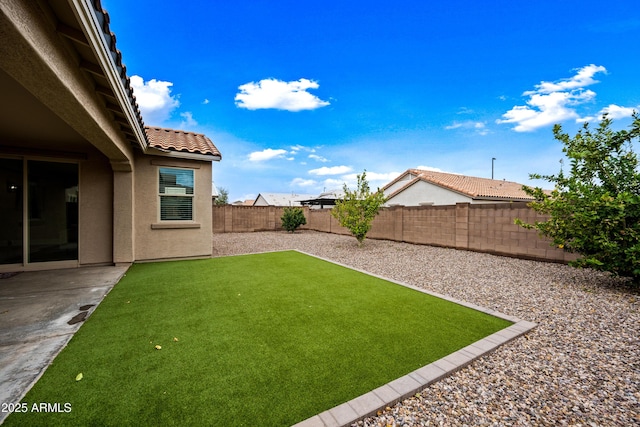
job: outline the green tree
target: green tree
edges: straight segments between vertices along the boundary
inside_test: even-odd
[[[285,207],[283,214],[281,218],[282,227],[289,232],[293,233],[299,226],[307,224],[303,208],[297,207]]]
[[[529,205],[538,212],[549,215],[549,220],[528,224],[516,219],[517,224],[538,230],[540,234],[551,238],[554,245],[567,251],[578,253],[581,257],[570,264],[579,267],[589,267],[619,275],[633,278],[636,284],[640,284],[640,173],[638,159],[633,149],[640,135],[640,117],[635,113],[630,130],[611,131],[611,121],[606,115],[593,132],[586,123],[573,138],[563,132],[560,124],[554,127],[554,137],[564,145],[563,150],[570,162],[570,172],[566,175],[561,169],[558,175],[530,175],[535,179],[544,179],[555,184],[555,188],[549,193],[539,188],[524,187],[525,191],[537,199]]]
[[[331,215],[338,220],[340,225],[347,228],[358,241],[359,246],[362,246],[366,236],[371,227],[371,223],[386,200],[383,192],[378,189],[375,193],[371,192],[366,176],[366,169],[361,175],[357,175],[357,188],[353,191],[349,190],[346,183],[343,188],[344,194],[344,199],[336,201],[336,206],[331,210]]]
[[[224,205],[228,204],[228,190],[222,187],[221,186],[218,190],[219,194],[217,198],[215,199],[214,204],[217,205]]]

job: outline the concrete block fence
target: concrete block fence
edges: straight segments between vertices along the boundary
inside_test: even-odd
[[[539,237],[536,230],[528,230],[514,224],[515,217],[528,223],[547,219],[530,208],[524,202],[510,203],[479,204],[459,203],[455,205],[406,207],[398,206],[382,209],[374,221],[367,238],[380,239],[461,249],[521,258],[564,263],[577,258],[573,255],[550,245],[550,240]],[[272,231],[282,230],[280,219],[283,213],[284,207],[252,207],[227,205],[212,207],[213,233]],[[304,207],[307,224],[301,229],[348,235],[349,231],[339,225],[331,215],[329,209],[311,209]]]

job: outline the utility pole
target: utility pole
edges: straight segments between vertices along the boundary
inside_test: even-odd
[[[494,156],[492,159],[491,177],[492,181],[494,178],[494,163],[496,159]]]

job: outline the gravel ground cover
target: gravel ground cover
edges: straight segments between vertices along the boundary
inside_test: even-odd
[[[354,237],[299,230],[293,234],[282,232],[213,234],[213,255],[218,256],[290,249],[300,250],[398,281],[414,285],[537,323],[538,327],[524,337],[517,339],[416,395],[356,424],[360,426],[525,426],[531,425],[604,426],[640,426],[640,293],[628,287],[626,282],[595,271],[576,269],[563,265],[515,259],[465,251],[368,239],[363,248],[358,248]]]

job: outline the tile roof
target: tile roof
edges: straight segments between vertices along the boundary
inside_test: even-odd
[[[522,201],[533,200],[533,198],[525,193],[522,188],[523,184],[509,181],[467,176],[456,174],[415,169],[410,169],[403,174],[391,183],[386,186],[387,187],[409,174],[416,177],[389,197],[391,197],[395,195],[418,180],[428,182],[439,186],[468,196],[474,199],[507,200],[518,200]]]
[[[162,150],[208,155],[209,156],[221,158],[221,153],[209,138],[202,134],[178,130],[155,127],[145,127],[145,129],[150,146]]]
[[[129,78],[127,74],[127,69],[122,60],[122,52],[116,46],[116,37],[110,28],[110,17],[107,11],[102,7],[101,0],[93,0],[92,5],[100,23],[103,34],[108,44],[110,52],[114,60],[119,77],[121,80],[128,98],[128,102],[131,106],[134,112],[137,123],[140,128],[144,128],[144,122]]]

